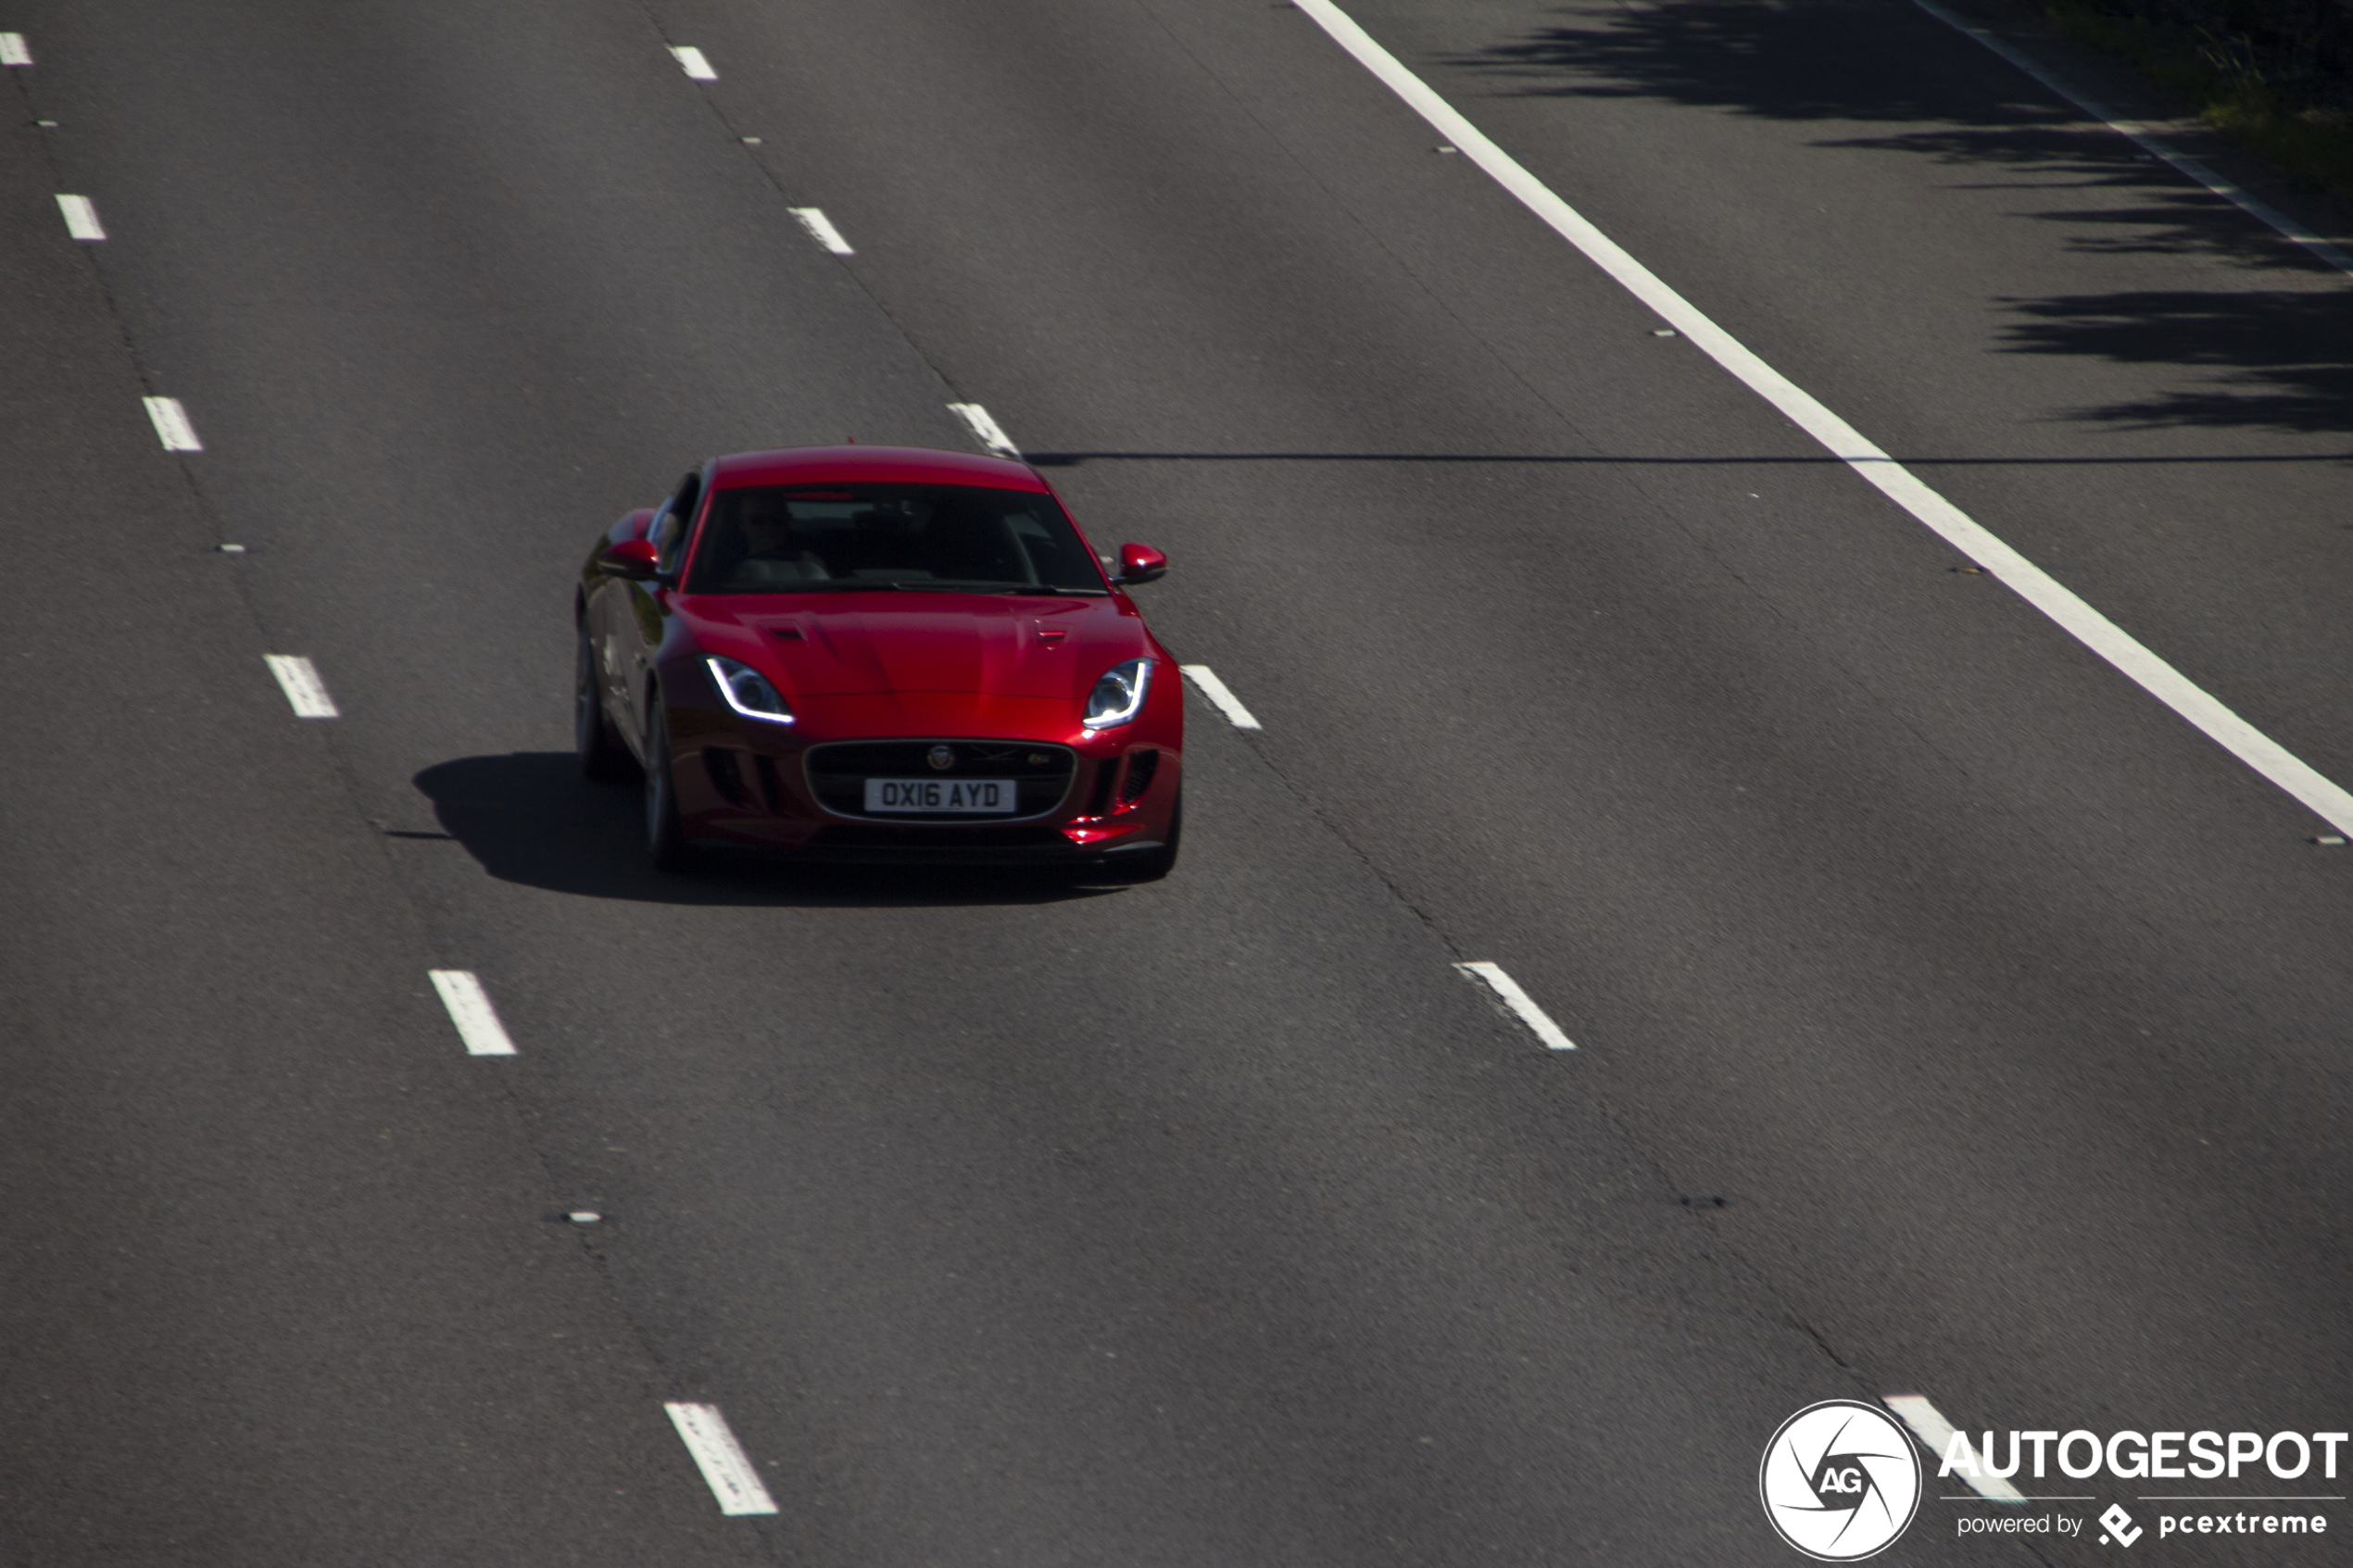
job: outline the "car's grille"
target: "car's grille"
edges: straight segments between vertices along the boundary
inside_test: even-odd
[[[1075,753],[1066,746],[1031,742],[897,740],[837,743],[812,747],[804,756],[811,790],[826,809],[842,815],[864,817],[864,784],[868,778],[957,780],[961,778],[1012,779],[1016,782],[1017,818],[1031,818],[1052,812],[1069,790],[1076,764]],[[968,813],[891,813],[888,821],[952,821],[963,824],[976,821]],[[929,759],[934,748],[945,745],[953,754],[952,767],[935,770]]]

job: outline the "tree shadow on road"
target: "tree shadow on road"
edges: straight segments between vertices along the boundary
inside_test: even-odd
[[[1647,98],[1818,129],[1810,147],[1901,152],[1985,176],[1954,190],[2015,189],[2024,197],[2014,216],[2060,231],[2065,247],[2083,255],[2189,255],[2278,279],[2279,288],[1989,300],[2022,320],[1992,346],[1998,352],[2091,356],[2121,364],[2181,367],[2196,375],[2181,388],[2107,405],[2053,411],[2056,418],[2119,427],[2233,427],[2308,433],[2353,430],[2353,318],[2343,308],[2342,281],[2266,227],[2081,115],[2008,65],[1909,6],[1833,0],[1804,5],[1687,0],[1665,5],[1554,11],[1554,21],[1511,41],[1449,56],[1445,64],[1478,75],[1501,97]],[[2067,198],[2068,191],[2124,193],[2124,199],[2084,204]],[[2301,273],[2324,288],[2300,295],[2289,279]]]
[[[2247,266],[2299,268],[2310,264],[2260,226],[2113,132],[2095,125],[2005,62],[1908,6],[1835,0],[1804,6],[1688,0],[1590,15],[1564,9],[1565,23],[1447,60],[1498,84],[1501,96],[1644,97],[1834,131],[1848,124],[1910,127],[1877,135],[1825,134],[1810,146],[1903,152],[1951,166],[2009,170],[2000,188],[2125,189],[2145,193],[2147,204],[2136,208],[2033,214],[2041,221],[2115,225],[2141,231],[2130,236],[2087,236],[2069,242],[2086,249],[2173,250],[2224,255]]]
[[[1039,904],[1105,896],[1120,889],[1085,886],[1069,872],[1015,868],[794,866],[751,854],[707,853],[693,873],[657,873],[647,861],[638,791],[634,785],[598,785],[584,779],[571,753],[533,753],[473,756],[425,768],[412,781],[430,800],[445,832],[495,878],[562,894],[667,904],[781,907],[937,907]]]
[[[2209,368],[2226,372],[2192,388],[2074,411],[2072,416],[2145,428],[2225,425],[2310,433],[2353,431],[2353,356],[2349,356],[2344,295],[2279,292],[2164,291],[2069,296],[2012,304],[2028,320],[2008,329],[2007,352],[2078,356],[2092,355],[2122,364],[2167,364]]]

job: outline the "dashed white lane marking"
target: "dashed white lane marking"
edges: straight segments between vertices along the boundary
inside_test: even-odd
[[[1922,482],[1808,394],[1782,376],[1669,287],[1549,189],[1393,57],[1330,0],[1295,0],[1339,44],[1528,208],[1627,290],[1887,496],[2243,762],[2341,830],[2353,832],[2353,794],[2324,777],[2246,722]]]
[[[510,1056],[518,1053],[476,975],[468,971],[434,970],[428,972],[470,1056]]]
[[[1514,979],[1493,962],[1475,961],[1455,964],[1458,971],[1486,983],[1516,1016],[1520,1018],[1548,1048],[1562,1051],[1577,1049],[1576,1046]]]
[[[1882,1401],[1907,1424],[1937,1459],[1940,1467],[1957,1436],[1952,1425],[1925,1397],[1914,1394],[1886,1395]],[[1981,1495],[1994,1501],[2015,1503],[2029,1500],[2005,1479],[1988,1474],[1965,1436],[1959,1439],[1968,1461],[1956,1467],[1956,1474]]]
[[[297,717],[305,719],[333,719],[340,715],[310,659],[305,656],[265,655],[272,672]]]
[[[1205,665],[1181,665],[1180,670],[1195,685],[1238,729],[1259,730],[1264,728],[1211,668]]]
[[[183,406],[178,398],[148,396],[142,400],[164,448],[169,451],[195,452],[203,449]]]
[[[0,32],[0,67],[30,67],[33,62],[25,36],[19,32]]]
[[[854,255],[853,249],[821,208],[811,207],[788,209],[813,238],[831,253],[840,256]]]
[[[717,74],[709,63],[699,48],[691,46],[673,47],[671,51],[684,71],[690,79],[700,82],[712,82],[718,80]]]
[[[2178,152],[2147,123],[2119,118],[2097,101],[2045,71],[2040,65],[1996,35],[1972,24],[1931,0],[1913,0],[1924,12],[1968,36],[2092,119],[2127,138],[2191,180],[2269,226],[2319,259],[2342,271],[2353,272],[2353,257],[2312,231],[2246,193],[2201,162]]]
[[[56,198],[71,238],[77,241],[93,242],[103,241],[107,237],[97,216],[94,202],[87,196],[59,194]]]
[[[773,1515],[779,1511],[716,1405],[669,1401],[664,1408],[719,1503],[723,1515]]]
[[[968,427],[986,448],[997,455],[1020,460],[1021,453],[983,406],[976,403],[951,403],[946,407]]]

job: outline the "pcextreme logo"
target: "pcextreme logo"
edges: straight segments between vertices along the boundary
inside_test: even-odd
[[[1886,1411],[1854,1400],[1827,1400],[1808,1407],[1785,1421],[1768,1442],[1759,1472],[1759,1494],[1769,1522],[1790,1546],[1816,1561],[1850,1562],[1870,1557],[1894,1543],[1912,1522],[1923,1491],[1921,1465],[1909,1434]]]

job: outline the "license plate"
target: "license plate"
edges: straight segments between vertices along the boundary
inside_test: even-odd
[[[1017,810],[1017,781],[1006,779],[869,779],[864,782],[864,809],[869,814],[912,813],[1011,814]]]

